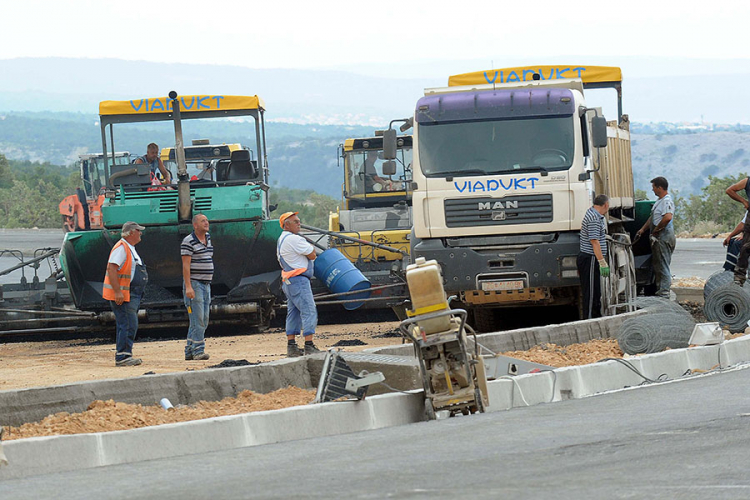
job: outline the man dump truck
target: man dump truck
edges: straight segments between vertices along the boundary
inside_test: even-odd
[[[64,232],[92,229],[102,229],[102,223],[101,206],[104,201],[104,187],[100,181],[104,175],[104,162],[102,154],[81,154],[77,163],[80,172],[81,186],[76,190],[76,194],[68,196],[59,203],[59,210],[62,217],[63,228]],[[126,152],[117,152],[114,156],[114,165],[126,165],[130,163],[130,154]]]
[[[115,128],[122,129],[124,124],[160,121],[173,121],[175,133],[176,184],[154,188],[151,183],[149,166],[145,164],[119,164],[114,160],[96,179],[106,190],[102,208],[103,229],[99,231],[81,231],[66,233],[61,252],[61,264],[75,305],[83,311],[104,312],[98,316],[106,318],[109,305],[101,296],[106,263],[112,246],[118,241],[123,223],[131,220],[147,227],[138,250],[147,267],[149,280],[141,307],[142,326],[184,324],[187,318],[182,295],[182,267],[179,243],[193,230],[191,220],[196,213],[206,214],[211,223],[211,234],[215,249],[214,257],[215,271],[212,287],[212,324],[231,323],[263,327],[269,323],[276,300],[281,296],[279,267],[275,257],[276,241],[281,232],[278,221],[269,219],[267,160],[263,101],[257,96],[199,95],[178,97],[173,91],[169,97],[101,102],[99,109],[103,152],[103,157],[112,157],[115,150]],[[241,148],[218,155],[212,169],[201,178],[190,181],[182,132],[183,122],[194,119],[232,118],[249,117],[248,126],[255,129],[248,141],[254,152]]]
[[[374,300],[365,303],[364,308],[377,308],[398,307],[406,297],[406,287],[402,275],[409,260],[404,261],[404,254],[408,255],[410,245],[409,240],[412,224],[411,192],[412,136],[404,135],[396,138],[397,151],[395,161],[389,165],[383,158],[383,136],[375,137],[348,139],[339,148],[339,158],[343,160],[344,178],[342,189],[342,208],[329,215],[329,231],[402,250],[405,253],[398,253],[333,236],[329,240],[329,245],[340,250],[370,281],[375,289],[370,297]]]
[[[420,257],[440,263],[447,293],[457,297],[450,305],[472,311],[474,325],[484,332],[495,328],[496,312],[502,308],[537,305],[576,305],[580,308],[580,284],[576,266],[581,222],[596,193],[610,196],[609,233],[615,241],[609,257],[613,275],[604,288],[603,306],[606,314],[612,314],[631,302],[636,289],[629,238],[623,227],[634,218],[634,195],[628,117],[622,114],[621,70],[614,67],[569,66],[537,66],[494,70],[451,76],[447,88],[426,89],[416,106],[413,135],[414,139],[413,191],[414,229],[411,245],[412,259]],[[618,119],[607,123],[599,109],[586,106],[585,89],[615,89],[618,100]],[[387,156],[391,156],[393,146],[386,144]]]

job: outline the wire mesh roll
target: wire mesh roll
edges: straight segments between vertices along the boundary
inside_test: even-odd
[[[624,321],[617,337],[618,343],[623,351],[628,354],[641,354],[661,352],[668,348],[681,348],[688,347],[690,337],[693,331],[695,323],[689,314],[670,310],[665,312],[655,313],[628,319]]]
[[[665,298],[650,296],[647,297],[637,297],[635,303],[638,309],[656,313],[670,312],[683,314],[690,317],[690,313],[677,303]]]
[[[706,301],[711,293],[718,288],[733,282],[734,275],[733,271],[728,271],[722,270],[714,273],[708,278],[704,286],[704,302]]]
[[[750,321],[750,293],[747,288],[741,287],[733,283],[729,283],[715,289],[708,295],[704,305],[704,312],[708,320],[712,322],[719,322],[720,325],[729,329],[733,333],[743,332],[748,325],[748,321]]]

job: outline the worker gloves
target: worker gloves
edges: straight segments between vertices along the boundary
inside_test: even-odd
[[[610,268],[607,263],[606,260],[602,259],[598,260],[600,271],[600,275],[605,278],[610,276]]]

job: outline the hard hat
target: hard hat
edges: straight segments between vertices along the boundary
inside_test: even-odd
[[[282,214],[279,218],[279,222],[281,227],[283,228],[284,226],[284,222],[290,217],[294,215],[296,215],[300,212],[287,212]]]

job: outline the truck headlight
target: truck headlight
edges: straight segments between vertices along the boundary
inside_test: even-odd
[[[561,264],[563,268],[576,268],[577,266],[577,257],[575,256],[566,256],[561,259]]]

